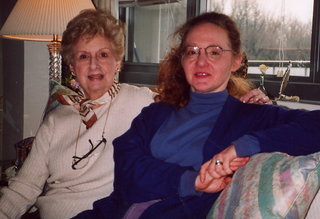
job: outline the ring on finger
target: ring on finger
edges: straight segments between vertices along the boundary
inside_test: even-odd
[[[221,160],[217,159],[215,162],[215,163],[217,166],[222,165],[223,165],[223,162]]]

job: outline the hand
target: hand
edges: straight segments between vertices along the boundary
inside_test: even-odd
[[[212,177],[217,179],[226,176],[233,174],[239,167],[243,166],[249,161],[249,157],[241,158],[237,157],[235,149],[236,148],[232,145],[231,145],[225,149],[221,152],[217,154],[210,160],[205,163],[201,166],[199,176],[200,174],[200,182],[204,182],[207,175],[208,174]],[[217,165],[217,160],[221,161],[223,163],[218,164]]]
[[[262,105],[265,104],[272,104],[272,102],[267,95],[264,94],[261,90],[257,88],[250,91],[246,94],[240,98],[240,102],[241,101],[245,103],[258,104]]]
[[[209,193],[214,193],[218,192],[222,190],[228,185],[231,180],[231,177],[229,176],[221,177],[216,179],[212,177],[207,173],[208,175],[204,178],[207,179],[203,182],[201,182],[200,177],[200,175],[197,176],[195,183],[195,189],[198,191]]]

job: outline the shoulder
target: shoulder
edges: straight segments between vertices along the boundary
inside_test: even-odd
[[[140,87],[123,83],[119,85],[121,86],[121,87],[116,101],[122,105],[133,107],[137,107],[141,109],[142,107],[147,106],[154,101],[153,96],[154,98],[155,93],[150,90],[149,88],[145,87]]]
[[[141,87],[124,83],[121,83],[120,85],[121,87],[120,92],[123,93],[130,94],[131,97],[133,95],[139,97],[144,97],[153,98],[155,94],[155,93],[150,90],[149,88],[145,87]]]
[[[79,112],[72,106],[68,105],[63,105],[61,104],[51,111],[46,115],[45,116],[43,120],[43,123],[54,123],[56,124],[60,122],[65,123],[63,122],[68,121],[74,119],[74,117],[78,117],[79,116]]]
[[[177,109],[173,106],[165,104],[160,102],[155,102],[157,103],[153,103],[148,106],[143,108],[141,113],[142,117],[149,117],[156,120],[163,120],[173,111]]]
[[[275,105],[265,104],[264,105],[256,104],[244,103],[237,99],[231,96],[228,96],[226,103],[227,106],[230,107],[232,106],[232,108],[242,109],[251,111],[269,111],[267,110],[275,111],[280,110],[287,111],[289,110]]]
[[[246,115],[244,116],[247,120],[250,117],[255,118],[259,117],[272,118],[279,120],[285,120],[306,115],[308,115],[306,116],[318,114],[319,116],[318,112],[309,112],[304,110],[290,109],[275,105],[265,104],[264,105],[252,104],[243,103],[237,99],[231,96],[229,96],[226,102],[224,109],[229,112],[229,116],[232,112],[235,115]]]

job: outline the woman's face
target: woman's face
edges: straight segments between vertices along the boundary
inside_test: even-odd
[[[119,70],[121,61],[117,61],[114,54],[113,49],[111,42],[101,35],[97,35],[90,39],[88,36],[84,35],[74,44],[73,51],[73,55],[72,62],[70,66],[70,70],[74,72],[77,80],[84,91],[86,95],[89,99],[96,99],[100,97],[112,86],[114,79],[116,70]]]
[[[210,93],[222,91],[226,89],[232,71],[236,71],[240,67],[241,59],[241,55],[236,55],[231,51],[231,47],[227,33],[225,30],[218,26],[210,23],[205,23],[197,26],[190,30],[185,40],[186,50],[182,59],[182,66],[185,72],[186,78],[191,87],[192,91],[200,93]]]

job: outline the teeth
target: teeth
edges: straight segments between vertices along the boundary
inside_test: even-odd
[[[103,75],[99,75],[101,74],[97,75],[90,75],[87,77],[95,79],[103,78]]]
[[[207,73],[196,73],[197,76],[203,76],[207,75]]]

